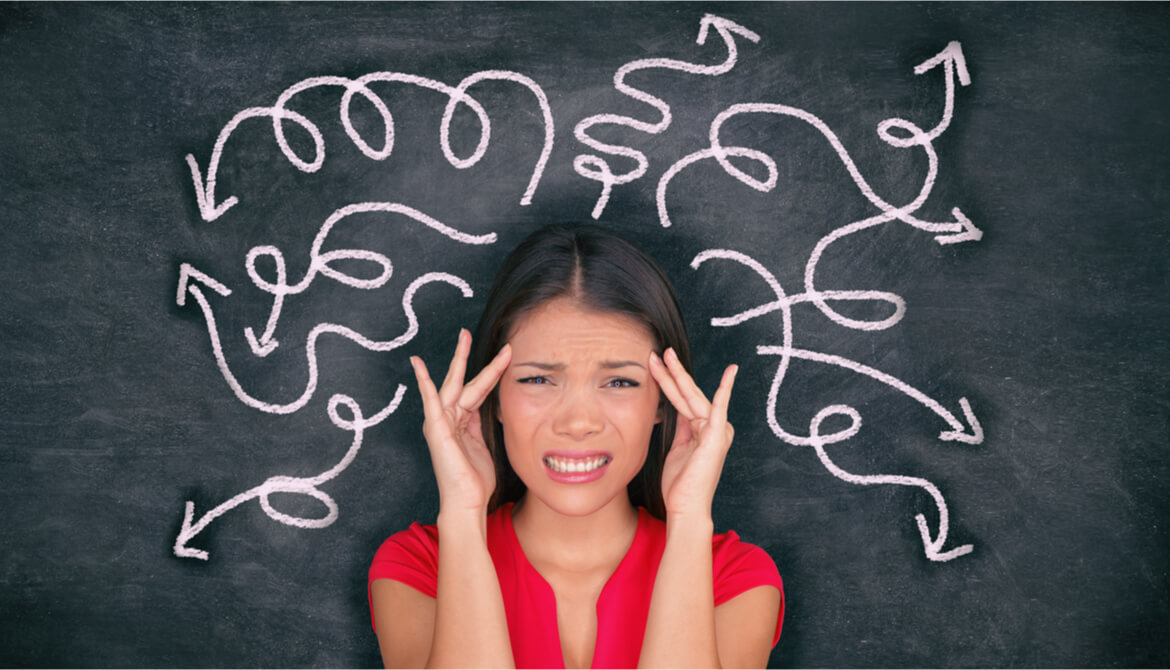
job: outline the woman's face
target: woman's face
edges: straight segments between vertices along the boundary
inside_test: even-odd
[[[568,298],[558,298],[541,305],[518,320],[509,339],[512,349],[511,363],[499,382],[499,420],[502,426],[507,457],[530,494],[561,514],[576,516],[591,514],[619,497],[626,501],[626,486],[640,470],[646,458],[653,426],[662,419],[659,409],[660,391],[647,366],[654,342],[647,328],[625,315],[584,310]]]

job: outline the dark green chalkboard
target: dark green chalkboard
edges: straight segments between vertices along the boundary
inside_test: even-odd
[[[660,259],[682,294],[702,383],[711,387],[727,362],[742,364],[730,418],[738,429],[715,506],[716,523],[769,550],[784,576],[789,609],[773,666],[1164,666],[1170,664],[1170,505],[1169,198],[1170,8],[1164,4],[2,4],[0,15],[0,666],[371,666],[380,663],[366,604],[365,573],[374,550],[389,533],[434,517],[438,506],[407,357],[416,353],[439,366],[462,326],[473,326],[500,257],[542,223],[595,221],[634,238]]]

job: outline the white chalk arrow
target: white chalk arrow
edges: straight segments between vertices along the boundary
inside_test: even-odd
[[[395,411],[403,399],[407,387],[399,384],[393,399],[382,411],[368,419],[363,418],[360,407],[351,397],[340,394],[331,397],[328,410],[331,420],[337,427],[353,432],[353,440],[344,457],[330,469],[313,477],[274,476],[259,485],[237,495],[211,509],[196,520],[194,503],[186,500],[182,524],[173,546],[173,553],[179,557],[208,560],[209,552],[188,546],[190,542],[210,524],[225,513],[253,499],[259,499],[262,508],[269,517],[283,524],[303,528],[323,528],[332,524],[339,517],[339,508],[335,501],[318,487],[337,476],[352,463],[360,449],[365,430],[378,424]],[[316,518],[297,517],[280,512],[273,507],[270,497],[277,493],[308,495],[325,505],[327,513],[324,517]],[[337,405],[346,405],[353,419],[342,418],[337,412]]]
[[[274,335],[286,296],[298,294],[306,290],[318,275],[323,275],[345,285],[362,290],[372,290],[382,287],[392,275],[392,263],[386,255],[363,249],[339,249],[325,252],[321,250],[334,227],[348,217],[360,214],[379,213],[399,215],[419,223],[459,243],[471,245],[493,244],[497,238],[495,233],[474,235],[457,230],[409,206],[393,202],[363,202],[348,205],[335,210],[322,225],[310,249],[308,270],[302,280],[292,285],[288,284],[285,259],[279,248],[268,245],[255,246],[247,253],[245,267],[254,285],[261,290],[274,296],[273,303],[265,329],[259,337],[251,327],[245,328],[245,336],[254,355],[264,358],[278,347],[278,343]],[[373,278],[360,278],[345,273],[331,265],[339,261],[365,261],[380,266],[381,272]],[[269,281],[260,276],[255,261],[261,256],[268,256],[272,260],[276,273],[275,281]]]
[[[917,66],[914,71],[916,75],[921,75],[942,64],[944,65],[946,90],[943,116],[938,126],[927,134],[931,140],[935,139],[947,129],[952,121],[955,101],[955,88],[954,81],[957,74],[961,86],[967,86],[971,85],[971,80],[961,46],[958,41],[952,41],[938,54]]]
[[[966,398],[960,398],[959,402],[967,423],[962,421],[940,403],[919,390],[892,376],[874,368],[840,356],[800,349],[777,346],[759,346],[756,353],[760,355],[777,355],[796,358],[818,362],[843,368],[871,378],[895,389],[913,399],[929,409],[945,421],[952,429],[939,433],[939,439],[945,441],[956,441],[968,444],[981,444],[984,438],[984,433]]]
[[[983,231],[977,227],[957,207],[952,210],[952,214],[961,227],[961,231],[956,233],[950,234],[936,235],[935,240],[941,245],[960,243],[968,241],[978,241],[982,239],[983,235]]]
[[[194,273],[206,278],[202,273],[180,271],[180,286],[193,296],[199,304],[204,316],[215,359],[223,377],[239,400],[249,406],[264,412],[276,414],[291,414],[305,406],[316,391],[319,374],[316,347],[318,339],[325,334],[339,335],[370,351],[385,352],[398,348],[413,339],[419,329],[418,320],[412,305],[413,296],[420,287],[430,282],[443,282],[459,288],[464,297],[472,297],[472,288],[463,279],[447,273],[437,272],[426,273],[413,281],[404,293],[402,301],[403,309],[408,321],[408,329],[395,339],[387,341],[375,341],[345,326],[329,323],[320,323],[311,330],[306,341],[306,356],[308,368],[308,378],[305,389],[297,399],[283,404],[265,402],[252,396],[245,391],[229,367],[222,346],[212,306],[196,283],[188,280]]]
[[[180,274],[176,299],[177,306],[185,306],[187,292],[192,281],[204,284],[220,295],[226,297],[231,294],[231,290],[225,285],[186,263],[182,263],[180,267]]]
[[[239,112],[221,129],[209,160],[206,179],[199,168],[198,162],[192,154],[185,156],[192,175],[197,202],[202,218],[209,222],[216,220],[237,203],[239,199],[234,196],[228,197],[222,203],[216,204],[215,194],[219,164],[228,139],[241,122],[250,118],[263,117],[273,117],[278,124],[281,119],[288,119],[298,124],[312,136],[315,144],[317,160],[314,165],[319,166],[324,157],[323,137],[317,127],[305,117],[292,111],[270,107],[251,107]]]
[[[467,93],[468,88],[482,81],[510,81],[528,88],[534,95],[541,110],[545,133],[541,153],[521,201],[522,206],[530,204],[552,150],[554,129],[550,106],[542,89],[531,78],[516,72],[492,70],[471,74],[455,87],[428,78],[396,72],[374,72],[355,79],[332,76],[313,77],[297,82],[283,91],[273,106],[247,108],[236,114],[218,134],[205,177],[194,156],[189,154],[186,158],[194,182],[197,201],[203,220],[214,221],[239,201],[234,195],[217,204],[215,194],[218,169],[227,140],[243,120],[258,117],[271,117],[274,137],[284,157],[302,172],[313,173],[322,167],[325,156],[324,138],[317,126],[304,116],[286,108],[292,97],[306,90],[327,86],[345,88],[339,110],[340,119],[348,137],[363,154],[373,160],[384,160],[392,153],[394,142],[394,121],[386,103],[368,87],[371,82],[401,83],[413,85],[443,93],[448,99],[440,128],[440,145],[449,163],[460,169],[472,166],[483,156],[490,138],[490,121],[481,104]],[[455,156],[449,142],[449,129],[456,106],[465,105],[476,115],[480,125],[480,138],[473,155],[465,159]],[[373,146],[363,138],[352,123],[350,108],[355,94],[365,98],[382,119],[381,148]],[[315,148],[310,161],[298,156],[286,139],[283,121],[292,121],[311,136]]]
[[[944,499],[938,488],[931,482],[923,478],[900,475],[858,475],[846,471],[831,460],[825,449],[826,443],[842,441],[853,436],[860,427],[860,418],[855,409],[844,405],[832,405],[821,410],[810,422],[810,442],[823,466],[838,479],[857,485],[897,485],[921,488],[931,495],[939,514],[939,529],[936,535],[932,535],[924,515],[918,513],[915,518],[923,542],[925,555],[930,561],[945,562],[973,551],[973,545],[964,545],[948,550],[943,550],[949,530],[949,513]],[[851,419],[852,427],[824,440],[820,433],[820,424],[829,416],[846,416]]]
[[[761,39],[758,34],[730,20],[708,14],[701,20],[697,43],[703,46],[712,27],[721,36],[727,49],[727,56],[722,63],[706,65],[665,58],[640,59],[623,64],[614,75],[614,86],[616,90],[657,110],[660,116],[659,121],[651,123],[623,115],[611,114],[594,115],[581,120],[574,129],[576,139],[597,153],[576,155],[573,163],[575,171],[581,176],[602,183],[602,191],[592,213],[594,219],[599,219],[610,197],[613,186],[628,183],[642,177],[648,169],[648,161],[644,153],[630,147],[602,142],[591,137],[588,132],[593,126],[604,124],[624,126],[647,134],[659,134],[666,130],[672,122],[671,107],[664,100],[625,83],[626,76],[634,72],[647,69],[668,69],[697,75],[718,76],[730,71],[737,63],[738,53],[735,34],[754,43]],[[597,154],[624,157],[634,161],[636,167],[623,174],[615,174],[606,159]]]

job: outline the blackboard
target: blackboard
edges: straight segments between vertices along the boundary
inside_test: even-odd
[[[742,364],[731,414],[738,432],[715,503],[716,524],[768,549],[784,576],[789,609],[773,666],[1164,666],[1170,664],[1170,525],[1168,132],[1170,11],[1166,4],[5,4],[0,7],[0,463],[0,666],[377,666],[379,659],[366,605],[365,576],[371,554],[389,533],[434,517],[438,505],[407,356],[441,362],[461,326],[472,326],[501,255],[542,223],[594,221],[633,238],[661,260],[682,295],[702,383],[712,387],[725,363]]]

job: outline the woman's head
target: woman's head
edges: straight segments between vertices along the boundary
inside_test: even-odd
[[[594,226],[550,226],[534,232],[506,257],[493,285],[474,340],[469,373],[476,374],[510,338],[522,320],[551,303],[572,305],[584,312],[620,317],[623,322],[641,325],[656,354],[673,347],[687,369],[691,368],[690,346],[676,296],[664,272],[648,254],[616,234]],[[630,499],[660,517],[664,514],[660,485],[662,464],[674,433],[676,414],[669,402],[660,401],[660,420],[651,431],[645,465],[628,485]],[[480,410],[484,435],[496,465],[497,487],[490,507],[519,499],[526,489],[505,456],[503,429],[499,422],[498,396],[495,392]]]

